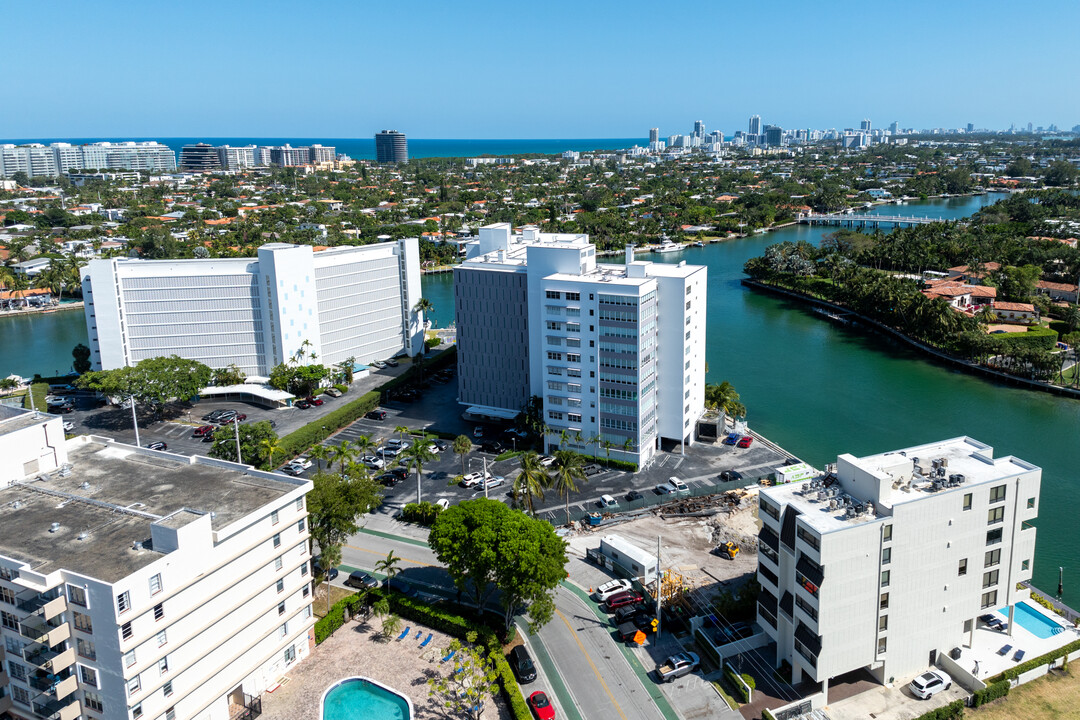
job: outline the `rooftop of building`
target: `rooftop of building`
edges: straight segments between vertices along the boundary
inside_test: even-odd
[[[0,435],[5,435],[39,424],[43,424],[56,417],[38,412],[32,412],[18,408],[0,405]]]
[[[155,522],[175,528],[209,512],[213,530],[218,531],[306,484],[306,480],[274,475],[231,463],[142,449],[95,436],[83,436],[68,442],[70,474],[63,478],[59,472],[0,488],[0,554],[27,564],[35,573],[48,574],[64,568],[105,582],[116,582],[163,556],[152,549],[151,524]]]
[[[881,515],[888,515],[896,505],[923,500],[941,494],[953,492],[968,493],[973,486],[999,482],[1033,471],[1039,471],[1038,467],[1012,456],[993,458],[993,448],[970,437],[959,437],[858,458],[850,455],[839,455],[835,470],[827,473],[819,471],[806,481],[783,484],[763,489],[762,494],[780,503],[793,505],[811,526],[822,533],[873,521]],[[869,483],[854,478],[858,470],[874,479]]]

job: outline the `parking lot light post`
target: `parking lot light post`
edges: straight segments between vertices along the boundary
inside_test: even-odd
[[[484,495],[486,499],[489,497],[488,490],[487,472],[486,457],[483,460],[483,471],[482,478],[481,482],[483,483],[484,491]]]
[[[132,412],[133,423],[135,435],[135,442],[136,446],[141,446],[139,435],[136,412],[135,407],[135,400],[133,396],[129,396],[129,400]]]
[[[234,429],[234,433],[236,445],[237,455],[237,462],[242,464],[241,446],[240,441],[238,428],[239,424],[238,416],[233,418]]]

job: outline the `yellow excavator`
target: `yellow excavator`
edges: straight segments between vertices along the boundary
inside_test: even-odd
[[[721,556],[733,560],[737,557],[740,552],[740,547],[735,542],[729,541],[717,547],[715,553]]]

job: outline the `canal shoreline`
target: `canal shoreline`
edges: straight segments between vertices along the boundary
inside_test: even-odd
[[[14,317],[32,315],[47,314],[76,309],[83,309],[84,305],[84,301],[79,301],[68,303],[62,303],[55,306],[26,308],[15,310],[8,310],[0,312],[0,319],[7,317]]]
[[[1031,390],[1036,390],[1067,398],[1080,399],[1080,390],[1069,388],[1011,375],[970,361],[955,357],[916,340],[893,328],[856,312],[847,307],[790,290],[751,279],[746,278],[741,281],[743,285],[755,290],[777,294],[813,306],[839,311],[865,325],[868,329],[901,341],[934,359],[963,370],[971,374]]]

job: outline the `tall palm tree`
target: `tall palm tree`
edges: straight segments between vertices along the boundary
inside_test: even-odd
[[[428,298],[421,297],[414,306],[413,309],[414,314],[418,315],[423,314],[429,314],[434,311],[434,306]]]
[[[539,456],[535,451],[529,451],[520,456],[520,463],[521,471],[515,480],[514,489],[515,500],[523,501],[527,507],[530,514],[535,514],[533,499],[538,499],[542,501],[544,497],[544,490],[548,488],[550,480],[545,469],[540,465]]]
[[[462,466],[462,475],[465,475],[465,466],[464,462],[465,456],[472,450],[472,442],[466,435],[459,435],[453,440],[452,449],[455,454],[459,455]]]
[[[586,481],[583,468],[584,464],[582,456],[570,451],[560,450],[555,453],[554,469],[551,477],[553,489],[565,499],[566,523],[570,524],[569,507],[569,495],[578,491],[577,483]]]
[[[399,434],[399,440],[404,440],[405,436],[411,431],[408,427],[401,425],[395,427],[394,432]]]
[[[392,550],[387,555],[385,559],[376,563],[375,570],[384,574],[389,582],[399,571],[398,564],[402,558],[396,556]]]
[[[331,447],[330,452],[330,462],[331,466],[336,462],[340,462],[341,472],[343,475],[346,463],[354,460],[356,455],[351,442],[345,439],[340,445]]]
[[[417,479],[417,503],[421,503],[421,480],[424,464],[436,459],[435,455],[430,449],[428,442],[423,440],[418,440],[399,455],[398,463],[407,470],[415,470]]]
[[[260,443],[260,447],[263,452],[266,453],[268,459],[267,462],[269,468],[273,468],[275,464],[274,461],[274,456],[279,452],[280,448],[279,442],[277,438],[272,439],[263,439]]]
[[[309,457],[317,461],[319,471],[323,471],[323,461],[327,460],[331,451],[327,446],[320,444],[316,444],[309,449],[308,453]]]
[[[365,435],[360,435],[355,442],[355,448],[358,455],[366,455],[373,454],[379,445],[370,437]]]

